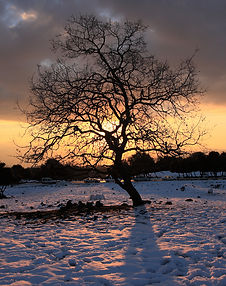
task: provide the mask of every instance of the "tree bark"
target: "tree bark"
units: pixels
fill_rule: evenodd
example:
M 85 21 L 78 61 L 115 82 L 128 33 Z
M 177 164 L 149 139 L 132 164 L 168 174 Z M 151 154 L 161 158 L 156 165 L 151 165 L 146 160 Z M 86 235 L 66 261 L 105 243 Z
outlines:
M 131 201 L 132 199 L 133 205 L 134 207 L 139 206 L 144 204 L 144 203 L 139 193 L 133 185 L 131 181 L 131 174 L 129 169 L 128 171 L 128 167 L 123 164 L 122 159 L 122 153 L 120 152 L 116 152 L 116 156 L 114 166 L 112 170 L 111 169 L 111 174 L 114 179 L 116 184 L 117 184 L 129 194 Z
M 144 203 L 139 193 L 133 185 L 130 179 L 126 179 L 124 182 L 123 186 L 122 187 L 130 196 L 131 199 L 133 203 L 133 206 L 137 206 L 145 204 Z
M 116 183 L 128 193 L 133 203 L 133 206 L 137 206 L 145 204 L 141 197 L 139 193 L 133 185 L 131 181 L 131 177 L 122 165 L 120 168 L 114 168 L 113 172 L 111 174 L 115 181 L 115 183 Z M 119 175 L 120 173 L 120 177 Z M 121 180 L 122 178 L 122 182 Z

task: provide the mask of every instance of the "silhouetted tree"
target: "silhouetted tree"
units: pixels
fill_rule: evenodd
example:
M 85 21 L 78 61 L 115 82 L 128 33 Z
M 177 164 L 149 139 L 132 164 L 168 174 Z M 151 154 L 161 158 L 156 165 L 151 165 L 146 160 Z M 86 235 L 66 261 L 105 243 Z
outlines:
M 199 171 L 200 173 L 201 178 L 207 170 L 207 159 L 206 155 L 202 152 L 193 152 L 187 159 L 189 166 L 190 164 L 191 171 L 195 172 Z
M 6 189 L 6 188 L 9 184 L 13 183 L 14 180 L 13 179 L 12 173 L 10 168 L 6 168 L 5 165 L 5 163 L 1 162 L 0 165 L 0 199 L 6 198 L 5 194 L 4 193 Z
M 131 156 L 128 160 L 129 166 L 131 170 L 131 173 L 132 175 L 145 174 L 152 172 L 154 172 L 154 168 L 155 164 L 154 160 L 149 154 L 142 152 L 137 152 L 137 153 Z
M 170 172 L 178 173 L 180 177 L 180 174 L 183 174 L 183 176 L 186 172 L 185 166 L 185 162 L 184 158 L 180 157 L 177 158 L 172 159 L 174 160 L 171 159 L 169 165 L 168 163 L 169 168 L 168 170 L 172 171 Z
M 157 171 L 167 171 L 171 170 L 173 164 L 175 160 L 175 158 L 174 157 L 166 156 L 161 156 L 157 158 L 156 167 Z
M 223 176 L 226 171 L 226 152 L 222 152 L 220 155 L 219 159 L 220 169 L 222 173 Z
M 41 173 L 42 177 L 50 177 L 54 179 L 64 179 L 66 174 L 65 173 L 65 169 L 63 165 L 56 159 L 55 158 L 51 158 L 47 160 L 44 165 L 41 166 Z
M 220 155 L 219 153 L 215 151 L 211 151 L 211 153 L 210 151 L 207 157 L 207 165 L 208 171 L 212 172 L 214 176 L 217 176 L 217 173 L 220 169 Z
M 26 177 L 26 170 L 19 164 L 15 165 L 13 165 L 11 169 L 12 171 L 12 173 L 16 181 L 18 182 L 22 179 L 25 179 Z
M 66 160 L 76 160 L 81 163 L 95 167 L 99 164 L 114 164 L 111 173 L 116 183 L 129 193 L 134 205 L 139 205 L 143 203 L 139 194 L 131 182 L 131 173 L 124 167 L 123 160 L 130 151 L 149 152 L 153 151 L 171 155 L 180 154 L 185 146 L 196 144 L 202 134 L 197 126 L 197 122 L 192 126 L 186 125 L 187 115 L 196 107 L 196 96 L 200 93 L 196 72 L 191 58 L 182 62 L 176 67 L 170 68 L 167 62 L 159 62 L 147 49 L 143 34 L 147 28 L 139 22 L 131 22 L 127 21 L 123 23 L 102 21 L 93 16 L 70 17 L 63 33 L 52 42 L 54 51 L 60 52 L 62 57 L 54 64 L 49 67 L 39 66 L 37 74 L 32 80 L 31 88 L 32 93 L 30 106 L 25 111 L 30 127 L 32 139 L 28 151 L 23 155 L 27 162 L 37 162 L 55 154 Z
M 0 162 L 0 169 L 4 168 L 6 164 L 4 162 Z

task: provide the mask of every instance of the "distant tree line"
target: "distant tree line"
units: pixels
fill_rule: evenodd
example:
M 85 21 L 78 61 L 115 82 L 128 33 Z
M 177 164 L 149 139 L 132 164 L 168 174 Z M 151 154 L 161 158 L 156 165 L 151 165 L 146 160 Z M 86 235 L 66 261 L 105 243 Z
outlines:
M 89 176 L 98 176 L 90 167 L 83 167 L 66 164 L 65 165 L 61 163 L 56 159 L 50 158 L 43 165 L 36 167 L 31 167 L 25 168 L 19 164 L 14 165 L 10 168 L 6 167 L 6 163 L 0 162 L 0 186 L 14 184 L 21 182 L 21 180 L 40 180 L 44 177 L 49 177 L 53 179 L 60 180 L 80 180 L 85 178 Z
M 215 151 L 212 151 L 207 154 L 200 152 L 193 153 L 186 157 L 174 157 L 166 156 L 155 159 L 148 154 L 138 152 L 127 159 L 124 163 L 125 166 L 134 177 L 136 175 L 152 173 L 162 171 L 169 171 L 177 173 L 182 176 L 198 176 L 203 177 L 207 174 L 213 176 L 217 176 L 226 174 L 226 152 L 219 153 Z M 100 172 L 94 171 L 89 167 L 83 167 L 60 163 L 57 159 L 50 158 L 42 165 L 38 167 L 33 167 L 25 168 L 18 164 L 11 167 L 12 168 L 6 167 L 5 163 L 0 162 L 0 193 L 4 186 L 18 183 L 22 180 L 39 180 L 44 177 L 49 177 L 53 179 L 64 180 L 81 180 L 88 177 L 107 176 L 110 172 L 110 168 L 100 167 Z
M 148 154 L 144 153 L 138 153 L 130 157 L 127 162 L 129 168 L 130 168 L 133 175 L 145 174 L 153 172 L 164 171 L 169 171 L 177 173 L 183 176 L 198 176 L 202 177 L 207 175 L 214 176 L 222 175 L 226 174 L 226 152 L 218 153 L 220 152 L 212 151 L 207 154 L 200 152 L 195 152 L 185 157 L 172 157 L 168 156 L 160 157 L 155 160 Z

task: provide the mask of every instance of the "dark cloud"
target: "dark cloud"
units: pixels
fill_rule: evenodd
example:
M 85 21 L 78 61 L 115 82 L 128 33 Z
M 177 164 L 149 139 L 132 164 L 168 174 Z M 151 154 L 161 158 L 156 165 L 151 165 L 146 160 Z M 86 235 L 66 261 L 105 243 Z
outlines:
M 50 1 L 42 0 L 36 1 L 17 0 L 13 1 L 0 1 L 0 34 L 1 38 L 0 53 L 0 119 L 8 118 L 17 119 L 21 115 L 17 107 L 17 101 L 22 101 L 28 93 L 29 85 L 29 80 L 36 69 L 37 64 L 46 59 L 51 58 L 50 45 L 50 40 L 62 30 L 67 19 L 74 13 L 90 13 L 95 11 L 95 1 L 74 1 L 70 0 L 64 1 Z M 24 21 L 22 17 L 26 18 Z
M 173 60 L 183 58 L 192 54 L 196 49 L 200 49 L 195 59 L 199 70 L 200 70 L 203 83 L 207 88 L 209 92 L 206 98 L 209 102 L 222 103 L 226 104 L 226 37 L 225 33 L 226 29 L 226 0 L 173 0 L 169 1 L 165 0 L 142 0 L 138 1 L 134 0 L 126 0 L 122 1 L 118 0 L 113 1 L 107 0 L 100 0 L 103 5 L 112 12 L 112 15 L 122 15 L 130 19 L 141 19 L 150 26 L 153 31 L 151 44 L 154 53 L 164 58 L 168 58 Z
M 49 42 L 64 26 L 66 20 L 73 14 L 88 13 L 125 17 L 131 19 L 141 19 L 150 26 L 151 30 L 149 34 L 151 47 L 154 53 L 163 58 L 169 58 L 171 62 L 191 55 L 198 48 L 199 52 L 196 56 L 196 60 L 202 81 L 209 90 L 206 101 L 226 104 L 226 38 L 225 34 L 226 28 L 226 0 L 157 0 L 66 0 L 18 0 L 6 1 L 0 0 L 0 34 L 1 38 L 0 51 L 0 118 L 17 118 L 16 100 L 22 101 L 28 92 L 28 81 L 35 70 L 37 64 L 44 60 L 52 57 L 49 47 Z

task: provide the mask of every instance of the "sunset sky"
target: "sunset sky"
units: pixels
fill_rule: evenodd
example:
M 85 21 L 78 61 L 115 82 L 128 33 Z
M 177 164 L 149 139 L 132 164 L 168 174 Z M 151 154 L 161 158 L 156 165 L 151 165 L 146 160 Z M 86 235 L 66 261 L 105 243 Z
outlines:
M 209 133 L 205 140 L 206 150 L 226 151 L 226 24 L 226 0 L 220 0 L 124 0 L 20 0 L 10 1 L 0 0 L 0 128 L 0 161 L 6 162 L 9 166 L 18 162 L 13 156 L 17 147 L 14 142 L 21 146 L 26 143 L 21 137 L 25 120 L 18 108 L 18 104 L 25 106 L 29 90 L 29 80 L 36 70 L 38 64 L 44 64 L 53 60 L 54 56 L 50 50 L 50 40 L 62 30 L 67 19 L 73 14 L 93 14 L 119 20 L 127 18 L 132 20 L 140 19 L 151 28 L 147 36 L 150 43 L 151 52 L 156 56 L 162 59 L 167 59 L 173 64 L 193 54 L 197 49 L 199 50 L 195 57 L 195 61 L 202 87 L 208 91 L 201 99 L 201 110 L 206 119 L 206 123 Z

